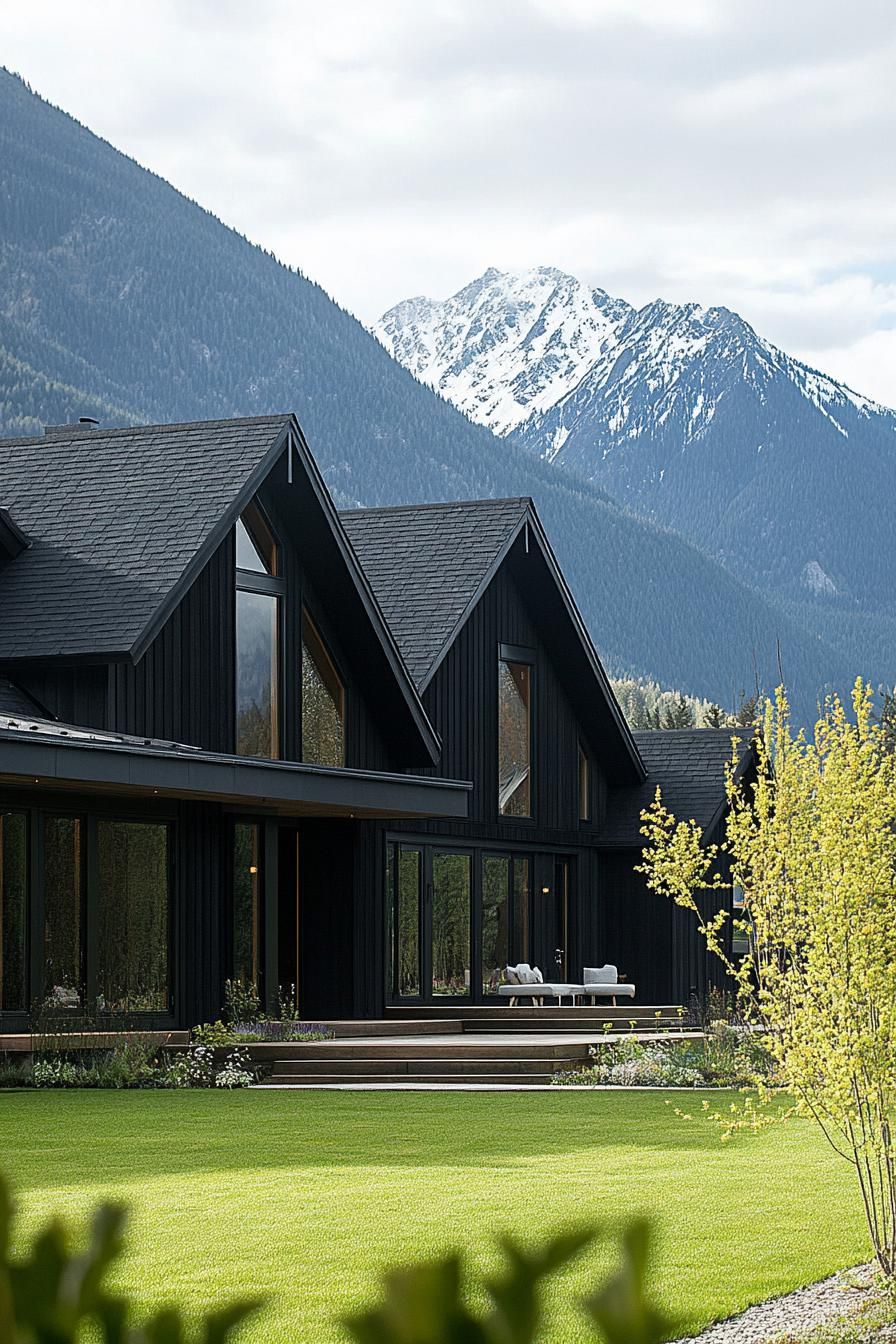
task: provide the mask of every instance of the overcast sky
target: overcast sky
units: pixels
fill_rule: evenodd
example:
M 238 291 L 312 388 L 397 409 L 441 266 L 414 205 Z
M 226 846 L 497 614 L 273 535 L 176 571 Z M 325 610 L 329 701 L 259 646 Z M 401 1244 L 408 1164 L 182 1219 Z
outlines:
M 783 348 L 896 406 L 896 8 L 892 0 L 371 0 L 147 0 L 135 5 L 95 0 L 9 2 L 0 9 L 0 61 L 23 75 L 35 89 L 282 259 L 301 268 L 365 321 L 412 293 L 444 297 L 486 269 L 552 264 L 638 304 L 657 297 L 729 305 Z

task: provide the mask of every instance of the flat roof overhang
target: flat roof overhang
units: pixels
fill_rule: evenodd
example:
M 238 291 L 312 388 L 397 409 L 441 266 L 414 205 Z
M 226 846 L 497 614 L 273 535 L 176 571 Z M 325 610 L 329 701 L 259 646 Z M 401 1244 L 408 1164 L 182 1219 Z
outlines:
M 0 731 L 0 785 L 139 797 L 207 801 L 260 809 L 284 816 L 467 819 L 471 783 L 405 775 L 219 755 L 202 751 L 88 739 L 71 739 Z

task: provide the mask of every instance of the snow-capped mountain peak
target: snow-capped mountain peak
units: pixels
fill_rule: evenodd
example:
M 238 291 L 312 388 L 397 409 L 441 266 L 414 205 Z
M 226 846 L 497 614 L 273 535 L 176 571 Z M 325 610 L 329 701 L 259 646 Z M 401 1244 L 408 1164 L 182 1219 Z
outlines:
M 394 306 L 375 327 L 377 336 L 395 358 L 470 417 L 546 459 L 574 469 L 634 509 L 685 532 L 753 581 L 825 598 L 860 592 L 866 577 L 853 552 L 838 550 L 831 538 L 838 528 L 821 524 L 833 505 L 832 491 L 861 498 L 867 511 L 879 508 L 878 491 L 851 477 L 863 446 L 870 480 L 896 478 L 896 415 L 784 353 L 728 307 L 655 300 L 637 308 L 550 266 L 518 272 L 490 269 L 446 300 L 418 298 Z M 758 529 L 758 540 L 744 540 L 739 524 L 746 511 Z M 796 523 L 779 524 L 783 500 L 800 513 Z
M 591 290 L 555 267 L 537 267 L 521 273 L 508 273 L 492 268 L 445 301 L 417 298 L 402 302 L 383 315 L 374 330 L 388 350 L 414 374 L 477 421 L 504 435 L 534 415 L 545 411 L 575 385 L 600 351 L 612 347 L 617 329 L 632 312 L 631 306 L 598 290 Z

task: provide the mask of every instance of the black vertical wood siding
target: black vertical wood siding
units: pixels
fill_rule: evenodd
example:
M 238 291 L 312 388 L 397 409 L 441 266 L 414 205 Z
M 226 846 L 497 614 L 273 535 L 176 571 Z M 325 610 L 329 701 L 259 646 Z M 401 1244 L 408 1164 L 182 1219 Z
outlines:
M 235 714 L 234 665 L 234 536 L 229 533 L 137 664 L 111 664 L 108 669 L 109 689 L 108 727 L 119 732 L 185 743 L 213 751 L 233 751 Z
M 544 644 L 523 596 L 520 567 L 525 557 L 513 554 L 495 576 L 423 695 L 424 706 L 443 742 L 441 764 L 429 773 L 473 782 L 469 823 L 423 823 L 423 829 L 434 834 L 481 837 L 505 844 L 539 844 L 586 845 L 596 837 L 605 809 L 606 786 L 599 743 L 583 742 L 589 756 L 592 778 L 592 820 L 579 823 L 578 747 L 582 731 L 560 680 L 551 649 Z M 497 803 L 498 648 L 501 643 L 523 646 L 534 650 L 532 764 L 532 820 L 498 817 Z
M 40 707 L 52 716 L 66 723 L 102 729 L 107 726 L 107 670 L 105 666 L 73 665 L 63 666 L 54 665 L 28 668 L 17 668 L 14 675 L 16 682 L 35 699 Z
M 229 828 L 216 805 L 184 803 L 180 805 L 176 828 L 173 907 L 174 1006 L 176 1020 L 182 1027 L 216 1019 L 221 1015 L 223 983 L 230 972 L 227 964 L 229 895 Z
M 640 849 L 604 851 L 600 859 L 600 884 L 603 895 L 603 927 L 601 933 L 601 961 L 615 964 L 636 986 L 638 1002 L 687 1005 L 694 995 L 703 1000 L 709 988 L 725 989 L 727 976 L 720 959 L 708 953 L 694 915 L 648 889 L 644 876 L 634 871 L 643 859 Z M 703 915 L 711 916 L 730 901 L 727 892 L 707 891 L 699 898 Z

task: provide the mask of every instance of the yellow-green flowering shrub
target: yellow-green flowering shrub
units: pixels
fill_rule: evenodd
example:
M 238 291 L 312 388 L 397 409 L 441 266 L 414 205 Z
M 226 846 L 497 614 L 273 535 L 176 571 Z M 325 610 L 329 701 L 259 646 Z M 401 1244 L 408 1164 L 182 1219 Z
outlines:
M 793 730 L 783 690 L 767 708 L 757 739 L 758 779 L 746 789 L 736 781 L 733 763 L 726 778 L 729 809 L 722 845 L 708 845 L 695 822 L 675 819 L 658 798 L 642 816 L 646 846 L 642 868 L 651 889 L 693 912 L 711 950 L 721 957 L 734 979 L 744 1015 L 762 1027 L 782 1083 L 794 1099 L 795 1110 L 816 1120 L 835 1149 L 855 1165 L 876 1257 L 885 1275 L 896 1275 L 896 1146 L 892 1129 L 896 1096 L 896 760 L 873 713 L 872 690 L 860 680 L 853 690 L 851 716 L 838 699 L 830 699 L 811 737 Z M 736 963 L 727 952 L 728 910 L 709 918 L 700 913 L 700 893 L 728 885 L 717 872 L 730 863 L 731 883 L 744 891 L 743 917 L 734 926 L 747 937 L 748 952 Z M 755 1123 L 760 1112 L 752 1105 L 732 1123 Z

